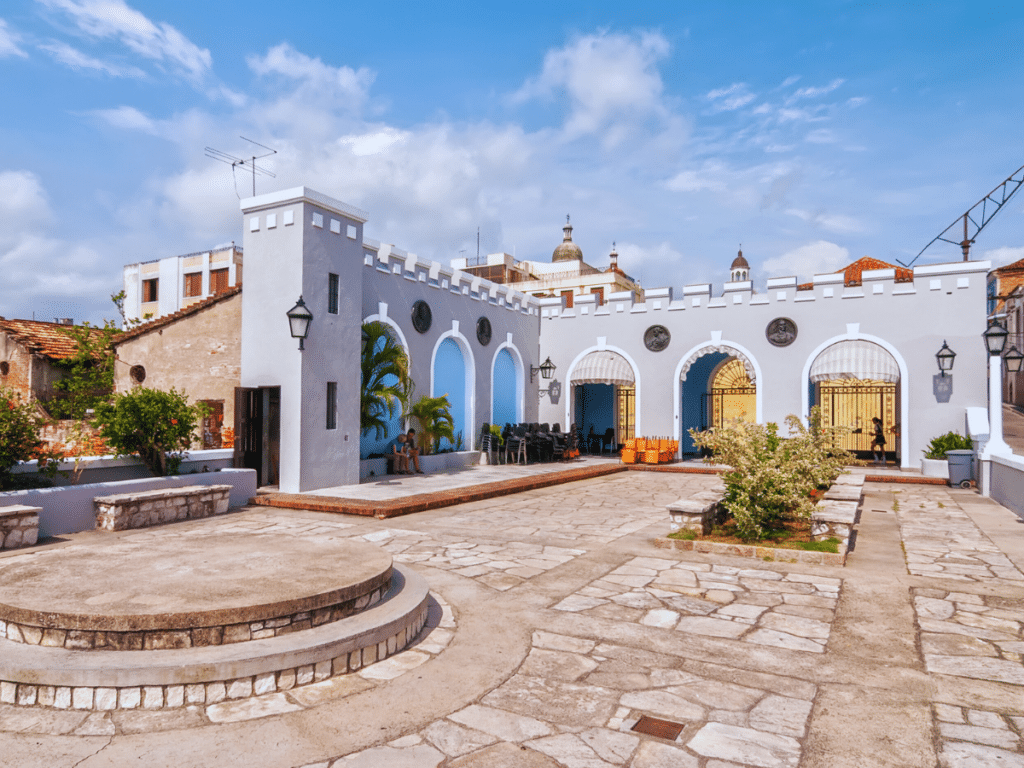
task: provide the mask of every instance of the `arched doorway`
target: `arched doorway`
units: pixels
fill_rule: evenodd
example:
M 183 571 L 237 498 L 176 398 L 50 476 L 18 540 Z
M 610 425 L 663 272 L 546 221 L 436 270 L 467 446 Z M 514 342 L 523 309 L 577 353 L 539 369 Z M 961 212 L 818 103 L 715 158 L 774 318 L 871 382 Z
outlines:
M 876 416 L 881 419 L 886 438 L 887 458 L 899 464 L 901 459 L 900 422 L 900 368 L 894 357 L 880 345 L 863 339 L 840 341 L 827 347 L 817 355 L 810 367 L 811 404 L 820 406 L 823 425 L 848 427 L 851 431 L 843 437 L 842 446 L 862 458 L 870 457 L 873 433 L 871 420 Z
M 522 376 L 510 349 L 506 347 L 499 350 L 495 355 L 492 371 L 492 388 L 491 423 L 501 425 L 508 423 L 515 424 L 522 420 L 521 406 L 523 385 Z
M 689 434 L 690 430 L 703 431 L 737 417 L 756 422 L 760 416 L 760 402 L 756 384 L 758 368 L 752 357 L 743 349 L 730 343 L 714 341 L 693 348 L 681 361 L 678 369 L 679 383 L 677 410 L 678 436 L 681 454 L 694 454 L 698 451 Z
M 360 432 L 360 458 L 365 459 L 375 455 L 389 453 L 392 441 L 404 430 L 401 404 L 396 402 L 393 416 L 389 418 L 385 417 L 385 432 L 379 437 L 374 429 L 366 433 Z M 395 328 L 386 325 L 387 335 L 394 344 L 408 351 Z M 389 387 L 398 384 L 398 379 L 393 375 L 389 374 L 379 378 L 379 384 L 383 387 Z M 375 343 L 375 352 L 380 352 L 387 340 L 383 335 Z M 369 319 L 363 322 L 373 321 Z
M 466 429 L 471 426 L 471 415 L 469 411 L 472 393 L 468 391 L 471 372 L 471 366 L 467 364 L 461 345 L 451 336 L 441 340 L 435 350 L 433 367 L 431 396 L 436 397 L 447 395 L 449 404 L 449 410 L 453 420 L 453 431 L 457 444 L 460 433 L 464 447 L 472 445 L 474 436 Z M 440 451 L 455 447 L 443 438 L 437 446 Z
M 589 353 L 577 362 L 570 373 L 569 382 L 572 389 L 572 405 L 573 421 L 586 440 L 591 433 L 603 438 L 610 429 L 614 435 L 613 442 L 617 445 L 635 436 L 636 412 L 636 380 L 632 365 L 621 355 L 611 350 L 596 350 Z

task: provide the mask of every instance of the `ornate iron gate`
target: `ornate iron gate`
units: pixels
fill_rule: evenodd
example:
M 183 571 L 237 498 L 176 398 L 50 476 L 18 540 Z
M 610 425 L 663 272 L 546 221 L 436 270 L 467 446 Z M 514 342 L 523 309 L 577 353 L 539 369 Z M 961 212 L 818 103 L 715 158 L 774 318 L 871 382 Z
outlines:
M 852 431 L 841 439 L 841 447 L 854 452 L 870 453 L 873 435 L 872 418 L 877 416 L 882 420 L 886 441 L 887 453 L 898 454 L 899 440 L 899 427 L 897 419 L 898 385 L 874 381 L 856 380 L 838 380 L 829 382 L 822 382 L 817 385 L 817 401 L 821 408 L 822 420 L 825 425 L 849 427 Z

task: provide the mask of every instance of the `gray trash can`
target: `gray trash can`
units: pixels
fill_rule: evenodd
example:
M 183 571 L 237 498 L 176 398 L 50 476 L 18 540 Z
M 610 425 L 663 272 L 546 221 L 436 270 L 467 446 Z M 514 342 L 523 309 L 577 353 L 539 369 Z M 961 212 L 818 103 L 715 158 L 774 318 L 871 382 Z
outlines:
M 947 451 L 946 454 L 949 472 L 949 482 L 951 486 L 965 488 L 969 488 L 973 477 L 974 451 L 964 449 Z

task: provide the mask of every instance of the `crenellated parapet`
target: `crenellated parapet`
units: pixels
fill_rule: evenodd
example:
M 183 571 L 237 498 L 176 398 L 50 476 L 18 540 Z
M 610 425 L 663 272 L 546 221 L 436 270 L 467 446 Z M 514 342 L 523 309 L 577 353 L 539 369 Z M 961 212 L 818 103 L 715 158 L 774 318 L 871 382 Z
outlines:
M 445 266 L 436 261 L 421 260 L 417 255 L 388 244 L 367 239 L 363 242 L 364 266 L 392 276 L 439 290 L 463 296 L 468 300 L 477 301 L 525 315 L 540 315 L 541 300 L 516 290 L 508 285 L 498 284 L 460 270 Z

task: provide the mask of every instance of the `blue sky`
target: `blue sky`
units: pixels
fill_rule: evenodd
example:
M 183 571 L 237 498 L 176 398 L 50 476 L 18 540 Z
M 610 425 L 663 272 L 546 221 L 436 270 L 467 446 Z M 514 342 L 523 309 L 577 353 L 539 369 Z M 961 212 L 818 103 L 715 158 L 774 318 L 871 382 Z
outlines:
M 280 150 L 270 164 L 277 177 L 257 180 L 258 193 L 305 184 L 370 212 L 366 235 L 440 261 L 475 252 L 478 226 L 483 252 L 507 251 L 522 259 L 549 259 L 568 212 L 587 262 L 603 268 L 614 240 L 624 268 L 648 287 L 722 281 L 740 243 L 756 278 L 832 271 L 861 256 L 907 261 L 944 228 L 1023 163 L 1024 4 L 587 2 L 415 3 L 370 4 L 87 0 L 6 0 L 0 7 L 0 316 L 101 320 L 116 314 L 107 296 L 119 289 L 122 264 L 209 248 L 242 236 L 237 197 L 252 185 L 203 155 L 207 145 L 238 155 L 248 151 L 242 135 Z M 973 253 L 1001 264 L 1024 257 L 1024 192 L 983 231 Z M 959 260 L 958 249 L 930 248 L 923 262 Z

